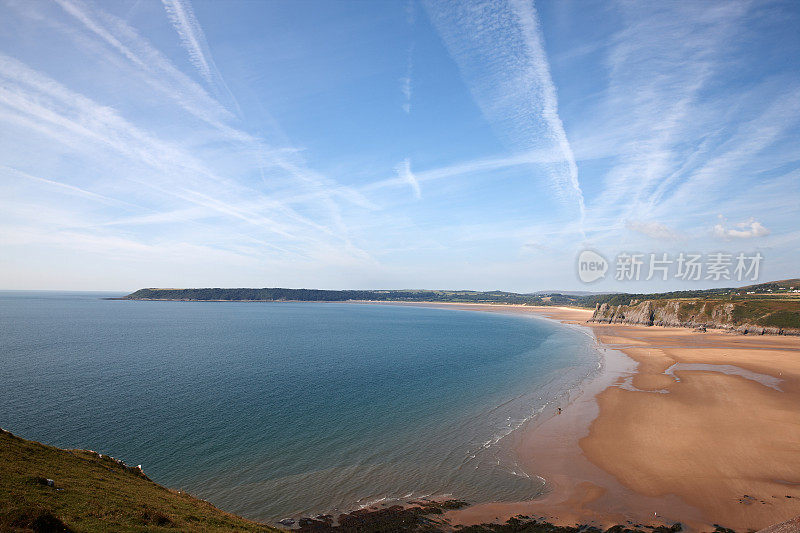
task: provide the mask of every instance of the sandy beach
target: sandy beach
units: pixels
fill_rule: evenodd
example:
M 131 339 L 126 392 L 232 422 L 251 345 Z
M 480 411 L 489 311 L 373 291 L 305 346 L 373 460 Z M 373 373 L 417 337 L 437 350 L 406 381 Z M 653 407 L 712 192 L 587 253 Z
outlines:
M 702 332 L 681 328 L 586 324 L 592 312 L 584 309 L 467 304 L 429 304 L 435 306 L 495 312 L 530 313 L 591 328 L 605 357 L 605 370 L 558 414 L 534 425 L 516 437 L 514 445 L 527 470 L 545 477 L 551 490 L 545 498 L 530 502 L 481 504 L 448 513 L 454 525 L 503 520 L 519 514 L 540 517 L 562 525 L 590 523 L 603 527 L 623 523 L 672 524 L 679 521 L 690 531 L 712 531 L 715 523 L 739 531 L 757 530 L 800 515 L 800 337 L 736 335 L 717 331 Z

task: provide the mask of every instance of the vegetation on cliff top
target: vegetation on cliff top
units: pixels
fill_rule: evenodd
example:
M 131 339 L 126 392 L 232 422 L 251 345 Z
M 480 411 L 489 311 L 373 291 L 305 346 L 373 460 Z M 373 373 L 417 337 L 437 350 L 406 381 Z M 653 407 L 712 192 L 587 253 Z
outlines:
M 138 467 L 130 467 L 111 457 L 85 450 L 66 450 L 23 439 L 0 429 L 0 531 L 7 532 L 175 532 L 277 532 L 281 530 L 221 511 L 209 503 L 154 483 Z M 364 509 L 342 514 L 335 519 L 328 515 L 301 519 L 295 525 L 300 533 L 376 533 L 399 532 L 517 533 L 602 533 L 600 529 L 590 525 L 558 526 L 531 517 L 519 516 L 502 523 L 467 526 L 453 526 L 448 523 L 445 512 L 466 506 L 462 500 L 421 501 L 408 506 L 397 505 Z M 605 533 L 675 533 L 682 530 L 681 525 L 665 526 L 629 525 L 609 528 Z M 733 531 L 718 527 L 716 532 L 729 533 Z
M 137 468 L 127 466 L 110 457 L 83 450 L 65 450 L 26 440 L 0 429 L 0 531 L 83 532 L 193 531 L 216 532 L 228 531 L 257 532 L 278 531 L 273 528 L 221 511 L 209 503 L 159 485 L 150 480 Z
M 798 334 L 800 330 L 800 298 L 741 298 L 715 299 L 685 298 L 683 299 L 652 299 L 638 300 L 634 299 L 622 304 L 602 304 L 595 312 L 591 321 L 684 327 L 720 327 L 745 332 L 749 332 Z

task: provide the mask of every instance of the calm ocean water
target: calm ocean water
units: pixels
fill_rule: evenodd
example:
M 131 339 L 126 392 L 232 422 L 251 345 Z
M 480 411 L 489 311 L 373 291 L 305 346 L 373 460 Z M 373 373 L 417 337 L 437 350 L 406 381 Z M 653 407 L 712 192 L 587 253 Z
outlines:
M 599 366 L 593 340 L 580 330 L 529 317 L 442 309 L 331 303 L 225 303 L 106 301 L 100 293 L 0 292 L 0 426 L 21 436 L 64 447 L 93 449 L 142 466 L 149 477 L 172 488 L 182 488 L 229 511 L 262 520 L 356 508 L 372 502 L 447 494 L 474 502 L 533 498 L 542 491 L 542 480 L 518 467 L 504 436 L 555 402 Z

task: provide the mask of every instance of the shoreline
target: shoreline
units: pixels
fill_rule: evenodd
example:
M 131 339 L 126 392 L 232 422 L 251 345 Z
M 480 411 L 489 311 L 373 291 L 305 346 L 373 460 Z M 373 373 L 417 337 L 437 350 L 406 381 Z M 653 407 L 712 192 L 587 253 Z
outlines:
M 739 531 L 756 530 L 800 515 L 800 376 L 800 338 L 784 336 L 743 336 L 715 330 L 700 332 L 691 329 L 656 326 L 586 323 L 593 311 L 567 307 L 405 302 L 358 302 L 364 304 L 406 305 L 531 315 L 587 328 L 596 340 L 604 360 L 602 372 L 583 385 L 561 414 L 520 429 L 513 446 L 525 469 L 547 479 L 548 494 L 533 501 L 484 503 L 448 512 L 445 517 L 454 525 L 500 522 L 522 514 L 566 526 L 581 524 L 609 527 L 618 524 L 670 525 L 679 521 L 689 531 L 712 531 L 717 524 Z

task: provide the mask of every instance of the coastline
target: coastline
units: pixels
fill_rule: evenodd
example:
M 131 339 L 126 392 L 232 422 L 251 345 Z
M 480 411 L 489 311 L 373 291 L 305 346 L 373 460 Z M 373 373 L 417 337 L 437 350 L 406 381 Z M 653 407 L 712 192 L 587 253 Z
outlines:
M 446 516 L 453 525 L 503 521 L 518 515 L 537 517 L 559 525 L 589 524 L 602 527 L 628 523 L 633 524 L 670 525 L 679 521 L 690 531 L 712 531 L 717 524 L 739 531 L 756 530 L 800 515 L 800 367 L 800 338 L 772 336 L 745 336 L 717 331 L 700 332 L 685 328 L 586 323 L 593 311 L 574 308 L 479 304 L 411 303 L 405 305 L 533 315 L 587 328 L 594 335 L 605 361 L 601 373 L 586 383 L 561 413 L 522 429 L 512 445 L 525 468 L 547 479 L 549 492 L 542 498 L 528 502 L 486 503 L 448 512 Z

